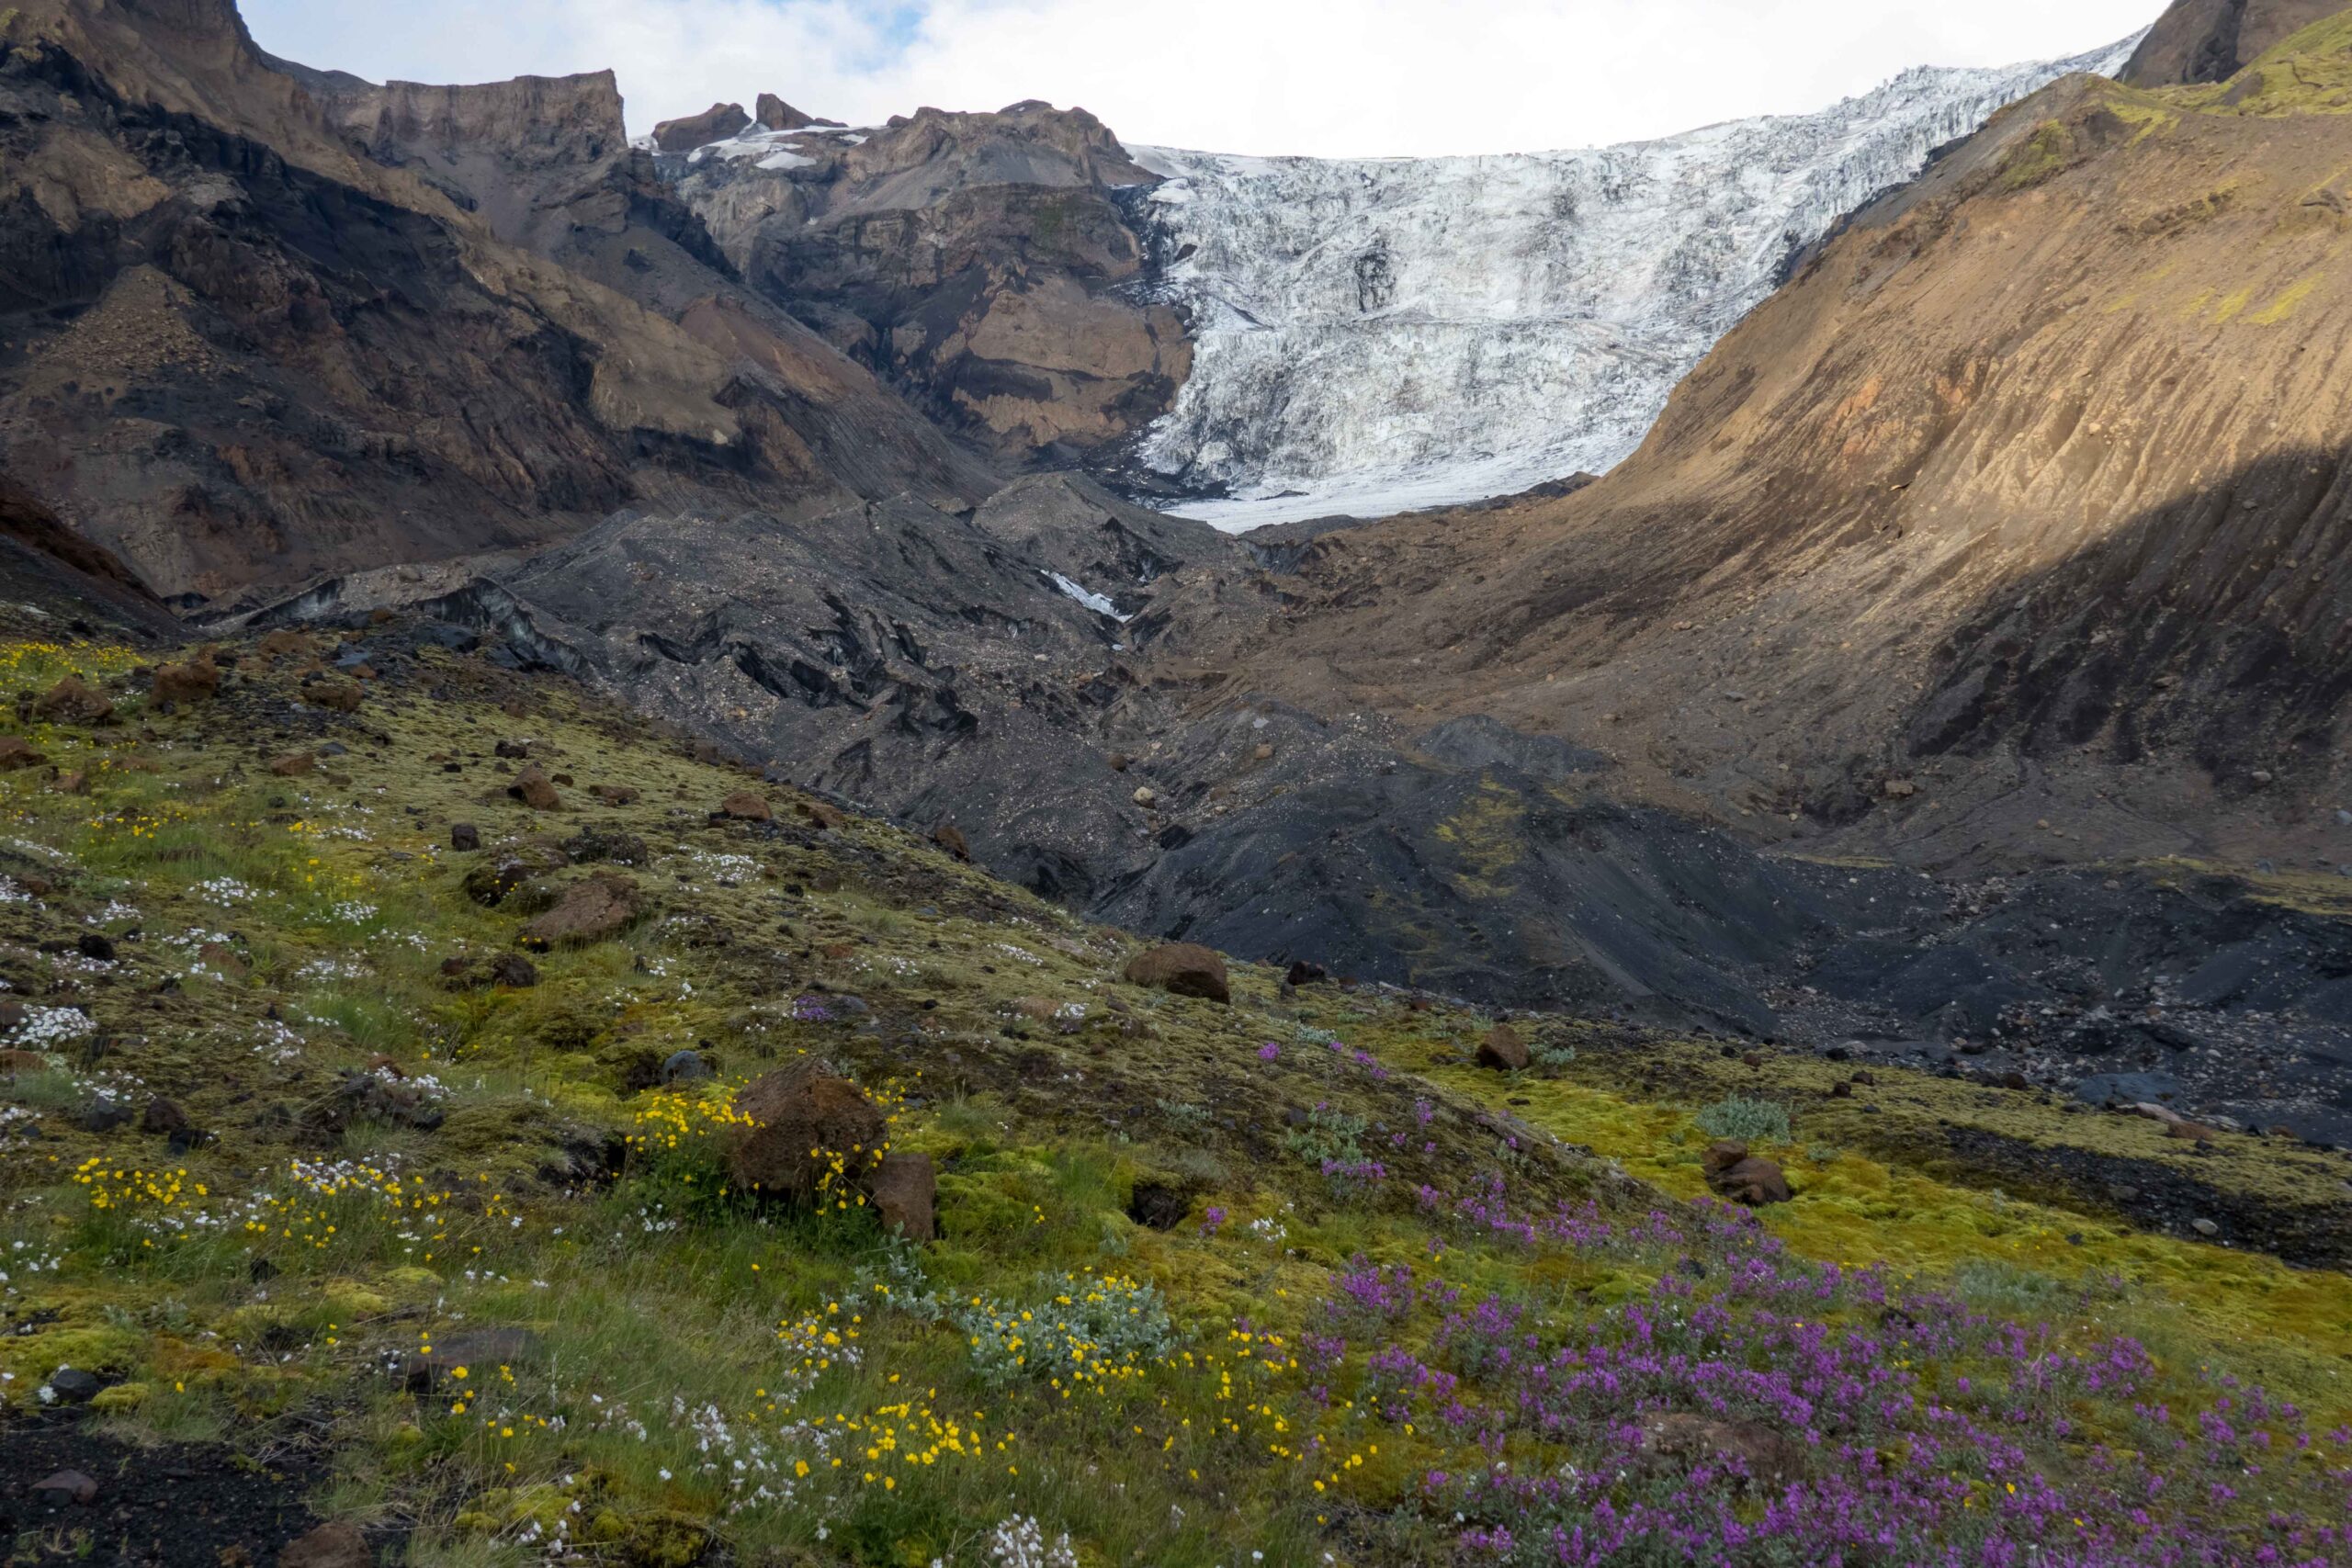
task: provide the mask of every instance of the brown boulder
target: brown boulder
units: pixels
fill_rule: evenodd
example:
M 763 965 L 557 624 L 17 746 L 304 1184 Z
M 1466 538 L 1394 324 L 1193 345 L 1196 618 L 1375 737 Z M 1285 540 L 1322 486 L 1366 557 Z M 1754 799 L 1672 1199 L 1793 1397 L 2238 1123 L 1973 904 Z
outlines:
M 715 104 L 702 114 L 660 122 L 655 126 L 653 135 L 656 148 L 662 152 L 680 153 L 734 136 L 753 123 L 739 103 Z
M 1751 1155 L 1746 1144 L 1734 1141 L 1718 1141 L 1705 1152 L 1701 1162 L 1709 1185 L 1721 1198 L 1750 1207 L 1792 1201 L 1792 1192 L 1781 1168 L 1773 1161 Z
M 737 1095 L 734 1109 L 750 1122 L 729 1153 L 729 1167 L 735 1180 L 742 1187 L 797 1201 L 811 1200 L 822 1190 L 829 1197 L 862 1184 L 878 1162 L 888 1126 L 883 1113 L 854 1081 L 827 1075 L 813 1063 L 785 1068 L 754 1080 Z M 843 1168 L 836 1174 L 831 1168 L 837 1159 Z
M 257 644 L 258 651 L 265 656 L 274 659 L 290 656 L 306 659 L 314 656 L 315 649 L 310 637 L 300 632 L 289 629 L 280 629 L 268 634 Z
M 1168 943 L 1136 955 L 1126 965 L 1123 975 L 1127 983 L 1166 990 L 1171 994 L 1228 1003 L 1232 998 L 1224 957 L 1211 949 L 1190 943 Z
M 42 765 L 48 761 L 46 755 L 40 752 L 22 738 L 16 736 L 0 737 L 0 771 L 14 771 Z
M 160 665 L 154 671 L 152 695 L 159 703 L 191 703 L 209 700 L 218 694 L 221 672 L 207 652 L 183 663 Z
M 304 700 L 316 706 L 333 711 L 347 714 L 356 712 L 362 702 L 362 690 L 356 683 L 340 681 L 326 681 L 305 686 L 302 694 Z
M 1477 1066 L 1498 1071 L 1523 1071 L 1531 1066 L 1532 1058 L 1527 1047 L 1509 1023 L 1498 1023 L 1490 1030 L 1479 1047 L 1476 1055 Z
M 35 715 L 45 721 L 92 724 L 103 722 L 113 715 L 112 701 L 74 675 L 66 675 L 35 704 Z
M 935 1235 L 936 1175 L 931 1156 L 913 1153 L 893 1153 L 884 1156 L 871 1180 L 871 1197 L 886 1232 L 896 1232 L 913 1241 L 929 1241 Z
M 590 793 L 601 802 L 608 806 L 620 807 L 635 803 L 640 796 L 640 791 L 631 786 L 600 784 L 591 787 Z
M 278 1568 L 372 1568 L 373 1560 L 361 1531 L 349 1522 L 338 1521 L 320 1526 L 284 1547 L 277 1556 Z
M 972 858 L 969 842 L 960 829 L 952 823 L 945 823 L 935 829 L 931 836 L 934 844 L 958 861 L 968 863 Z
M 773 820 L 773 810 L 764 797 L 752 791 L 740 791 L 728 795 L 720 804 L 718 815 L 728 819 L 755 822 L 765 822 Z
M 267 766 L 272 773 L 283 776 L 294 776 L 311 773 L 316 770 L 316 757 L 312 751 L 300 751 L 281 756 L 273 760 Z
M 1804 1450 L 1803 1444 L 1759 1422 L 1726 1421 L 1688 1413 L 1659 1413 L 1644 1418 L 1638 1445 L 1644 1453 L 1687 1465 L 1705 1464 L 1738 1470 L 1757 1488 L 1776 1490 L 1804 1474 Z
M 560 945 L 588 945 L 619 935 L 642 916 L 645 908 L 642 895 L 634 881 L 617 873 L 602 872 L 566 889 L 558 903 L 526 927 L 521 937 L 526 945 L 543 950 Z
M 0 1076 L 12 1076 L 21 1073 L 46 1071 L 49 1066 L 48 1058 L 38 1053 L 18 1049 L 0 1049 Z
M 556 810 L 560 808 L 561 799 L 554 785 L 542 770 L 535 765 L 525 769 L 506 790 L 509 795 L 536 810 Z
M 51 787 L 56 792 L 77 795 L 88 794 L 90 788 L 87 772 L 80 770 L 61 773 L 52 782 Z
M 836 831 L 847 826 L 848 818 L 844 813 L 823 801 L 808 799 L 797 802 L 795 807 L 797 813 L 821 829 Z

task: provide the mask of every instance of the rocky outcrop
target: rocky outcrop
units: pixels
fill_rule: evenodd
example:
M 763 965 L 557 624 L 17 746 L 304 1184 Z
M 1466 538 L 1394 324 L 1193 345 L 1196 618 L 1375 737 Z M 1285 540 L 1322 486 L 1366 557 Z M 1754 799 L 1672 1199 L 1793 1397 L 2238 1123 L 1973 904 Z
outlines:
M 909 393 L 928 413 L 1017 460 L 1105 454 L 1167 409 L 1192 363 L 1183 321 L 1171 308 L 1136 303 L 1118 289 L 1143 270 L 1145 247 L 1125 216 L 1119 193 L 1154 180 L 1091 114 L 1025 103 L 995 114 L 952 114 L 927 108 L 868 134 L 806 130 L 662 160 L 683 195 L 750 282 Z
M 2301 29 L 2346 9 L 2341 0 L 2174 0 L 2120 73 L 2120 79 L 2132 85 L 2150 88 L 2223 81 Z
M 716 104 L 701 114 L 657 123 L 653 134 L 654 147 L 664 152 L 683 152 L 732 137 L 753 123 L 739 103 Z
M 829 462 L 828 451 L 851 444 L 877 492 L 977 501 L 989 480 L 867 374 L 832 355 L 822 384 L 786 385 L 683 332 L 667 314 L 729 284 L 691 252 L 697 227 L 623 143 L 608 77 L 469 89 L 376 88 L 326 73 L 288 75 L 253 48 L 230 5 L 147 0 L 94 9 L 62 0 L 38 0 L 0 14 L 9 49 L 0 60 L 0 306 L 17 350 L 0 371 L 0 442 L 15 479 L 165 595 L 206 595 L 394 562 L 530 549 L 649 493 L 836 505 L 863 492 Z M 665 288 L 624 288 L 634 252 Z M 816 340 L 772 308 L 770 332 Z
M 805 128 L 816 123 L 813 118 L 794 107 L 774 94 L 763 92 L 758 95 L 753 118 L 756 124 L 768 130 L 793 130 Z

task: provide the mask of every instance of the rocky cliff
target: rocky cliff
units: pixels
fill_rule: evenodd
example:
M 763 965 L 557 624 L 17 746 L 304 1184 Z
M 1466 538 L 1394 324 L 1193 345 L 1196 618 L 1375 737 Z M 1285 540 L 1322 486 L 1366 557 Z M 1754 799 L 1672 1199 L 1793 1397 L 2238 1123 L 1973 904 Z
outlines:
M 2301 29 L 2343 9 L 2336 0 L 2175 0 L 2136 50 L 2119 78 L 2131 85 L 2149 88 L 2223 81 Z
M 1122 196 L 1154 180 L 1090 114 L 1024 102 L 991 115 L 924 110 L 876 130 L 744 130 L 662 159 L 662 167 L 752 287 L 803 317 L 942 421 L 1017 462 L 1102 457 L 1165 411 L 1191 368 L 1190 344 L 1179 312 L 1130 297 L 1147 257 Z
M 20 480 L 164 592 L 206 594 L 390 561 L 528 548 L 649 495 L 838 502 L 910 489 L 962 503 L 989 488 L 975 468 L 854 367 L 810 344 L 825 377 L 797 387 L 752 371 L 668 318 L 687 302 L 600 284 L 581 257 L 594 250 L 613 282 L 627 282 L 633 234 L 659 232 L 633 206 L 609 80 L 512 84 L 492 89 L 378 89 L 323 73 L 292 75 L 257 51 L 226 0 L 132 0 L 98 9 L 44 0 L 6 12 L 0 130 L 0 303 L 11 330 L 0 363 L 0 452 Z M 701 264 L 672 240 L 682 294 Z

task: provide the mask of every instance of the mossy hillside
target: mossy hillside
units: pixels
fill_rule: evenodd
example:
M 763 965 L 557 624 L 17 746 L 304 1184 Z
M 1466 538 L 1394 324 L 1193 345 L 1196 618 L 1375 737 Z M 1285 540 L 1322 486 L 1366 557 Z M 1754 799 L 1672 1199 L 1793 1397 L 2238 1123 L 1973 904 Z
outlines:
M 1452 1548 L 1425 1478 L 1464 1459 L 1441 1424 L 1373 1417 L 1359 1361 L 1301 1353 L 1361 1268 L 1532 1304 L 1560 1332 L 1609 1320 L 1679 1276 L 1662 1243 L 1522 1241 L 1454 1212 L 1499 1179 L 1512 1215 L 1587 1214 L 1629 1236 L 1654 1205 L 1696 1190 L 1691 1117 L 1723 1089 L 1703 1046 L 1646 1039 L 1636 1059 L 1600 1028 L 1555 1020 L 1535 1030 L 1552 1068 L 1509 1079 L 1467 1066 L 1489 1020 L 1437 999 L 1316 987 L 1286 998 L 1273 972 L 1238 966 L 1233 1008 L 1138 991 L 1116 979 L 1133 939 L 1085 926 L 903 834 L 769 788 L 775 823 L 712 822 L 710 808 L 754 782 L 559 683 L 398 649 L 350 717 L 300 701 L 306 653 L 244 653 L 220 700 L 168 716 L 143 705 L 120 658 L 77 649 L 18 650 L 17 681 L 36 691 L 70 666 L 116 684 L 120 721 L 95 728 L 20 719 L 17 730 L 91 790 L 61 794 L 40 768 L 9 774 L 0 970 L 28 1004 L 87 1011 L 0 1095 L 20 1116 L 0 1141 L 6 1420 L 28 1414 L 32 1382 L 70 1363 L 114 1380 L 96 1420 L 148 1442 L 323 1431 L 335 1480 L 314 1502 L 415 1562 L 537 1562 L 554 1535 L 628 1562 L 992 1562 L 991 1531 L 1031 1517 L 1084 1562 L 1418 1562 Z M 2212 1398 L 2207 1368 L 2263 1377 L 2328 1410 L 2343 1348 L 2322 1323 L 2344 1281 L 2047 1210 L 1984 1235 L 1985 1196 L 1965 1165 L 1781 1151 L 1804 1193 L 1769 1224 L 1815 1257 L 1895 1260 L 2080 1333 L 2184 1303 L 2166 1360 L 2184 1413 Z M 729 1191 L 718 1155 L 729 1086 L 808 1052 L 901 1098 L 891 1141 L 939 1162 L 941 1238 L 918 1253 L 888 1249 L 861 1208 L 786 1213 Z M 535 987 L 450 986 L 443 960 L 511 952 L 537 892 L 484 908 L 463 890 L 469 870 L 584 829 L 643 842 L 647 918 L 612 942 L 537 954 Z M 1130 1279 L 1165 1305 L 1172 1337 L 1147 1352 L 1096 1348 L 1004 1377 L 960 1324 L 984 1302 L 1010 1320 L 1050 1324 Z M 209 1139 L 175 1154 L 160 1134 L 76 1124 L 106 1087 L 172 1100 Z M 493 740 L 526 739 L 566 807 L 537 814 L 508 798 Z M 349 1106 L 351 1075 L 433 1089 L 434 1127 Z M 649 1071 L 687 1046 L 718 1066 L 715 1084 L 649 1088 Z M 2081 1122 L 2027 1101 L 1982 1112 L 2050 1136 Z M 1434 1356 L 1435 1309 L 1417 1306 L 1380 1332 Z M 401 1372 L 427 1346 L 469 1356 L 416 1393 Z M 1540 1472 L 1568 1454 L 1518 1434 L 1507 1451 Z M 1797 1138 L 1862 1143 L 1800 1104 Z M 335 747 L 307 773 L 271 773 L 269 759 Z M 447 850 L 451 820 L 479 823 L 488 850 Z M 2128 1303 L 2098 1292 L 2149 1251 Z M 2086 1233 L 2081 1250 L 2027 1240 L 2061 1223 Z M 594 784 L 630 784 L 636 802 L 598 804 Z
M 2314 23 L 2280 42 L 2223 83 L 2165 89 L 2161 96 L 2198 113 L 2266 117 L 2352 112 L 2352 16 L 2339 14 Z

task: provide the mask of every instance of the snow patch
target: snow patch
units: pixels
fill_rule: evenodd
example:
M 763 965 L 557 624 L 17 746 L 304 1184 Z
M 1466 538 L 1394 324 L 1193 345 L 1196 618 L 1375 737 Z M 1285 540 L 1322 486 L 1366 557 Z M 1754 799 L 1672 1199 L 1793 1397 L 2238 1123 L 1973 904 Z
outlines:
M 1123 625 L 1131 620 L 1133 616 L 1118 614 L 1113 601 L 1104 595 L 1091 592 L 1058 572 L 1045 570 L 1044 573 L 1067 596 L 1091 611 L 1108 617 Z

